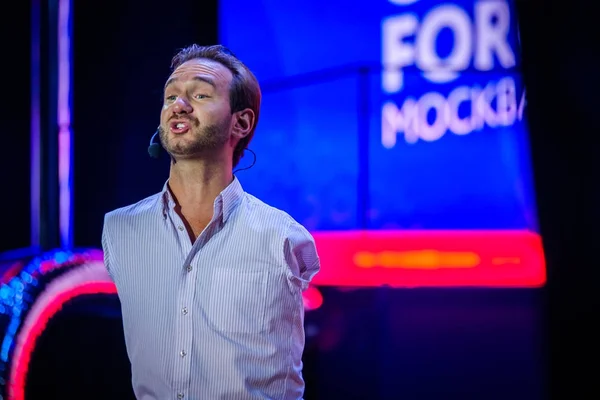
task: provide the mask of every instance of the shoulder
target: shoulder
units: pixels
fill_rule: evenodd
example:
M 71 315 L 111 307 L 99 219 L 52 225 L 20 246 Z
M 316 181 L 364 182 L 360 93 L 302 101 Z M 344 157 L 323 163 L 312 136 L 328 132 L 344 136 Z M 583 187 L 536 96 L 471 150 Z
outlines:
M 248 222 L 252 228 L 253 233 L 260 231 L 271 234 L 276 231 L 280 240 L 277 244 L 279 250 L 283 250 L 283 257 L 294 280 L 300 282 L 303 289 L 307 287 L 308 283 L 320 268 L 320 260 L 312 234 L 301 224 L 286 212 L 271 206 L 251 195 L 246 194 L 246 207 L 248 211 L 249 218 Z
M 284 211 L 270 205 L 250 194 L 245 193 L 246 204 L 245 205 L 253 219 L 255 219 L 258 225 L 268 227 L 276 227 L 281 228 L 284 233 L 293 225 L 300 225 L 291 215 Z
M 251 222 L 254 226 L 258 226 L 271 231 L 276 230 L 281 236 L 283 240 L 294 246 L 305 243 L 314 243 L 313 235 L 300 223 L 289 214 L 282 210 L 272 206 L 253 196 L 246 193 L 247 204 L 251 217 L 255 221 Z
M 156 213 L 159 209 L 162 193 L 157 193 L 139 201 L 133 204 L 115 209 L 106 213 L 104 219 L 104 225 L 105 229 L 118 225 L 127 224 L 138 221 L 149 215 Z

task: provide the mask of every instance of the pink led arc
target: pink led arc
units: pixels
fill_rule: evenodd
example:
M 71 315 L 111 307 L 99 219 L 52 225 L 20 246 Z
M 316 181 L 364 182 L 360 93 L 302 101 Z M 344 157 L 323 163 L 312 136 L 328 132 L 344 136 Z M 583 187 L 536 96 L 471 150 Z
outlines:
M 116 294 L 116 289 L 101 261 L 95 261 L 68 272 L 52 281 L 36 301 L 25 321 L 17 340 L 12 358 L 8 391 L 8 400 L 25 400 L 25 384 L 31 356 L 38 340 L 49 322 L 62 308 L 69 301 L 79 296 L 91 294 Z

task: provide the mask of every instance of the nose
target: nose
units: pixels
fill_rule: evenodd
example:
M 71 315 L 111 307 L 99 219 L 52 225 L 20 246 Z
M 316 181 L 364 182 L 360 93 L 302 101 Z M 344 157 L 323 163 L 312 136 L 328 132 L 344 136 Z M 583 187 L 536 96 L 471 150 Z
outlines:
M 185 114 L 190 113 L 194 110 L 193 109 L 186 99 L 180 96 L 179 95 L 173 105 L 173 113 L 178 114 Z

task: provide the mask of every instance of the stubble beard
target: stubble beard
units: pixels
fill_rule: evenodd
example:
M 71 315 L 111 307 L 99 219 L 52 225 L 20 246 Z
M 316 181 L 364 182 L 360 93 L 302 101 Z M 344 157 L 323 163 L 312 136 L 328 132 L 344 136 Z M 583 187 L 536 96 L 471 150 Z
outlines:
M 168 132 L 164 130 L 162 126 L 159 129 L 160 140 L 163 147 L 171 156 L 182 159 L 186 159 L 210 156 L 225 145 L 228 141 L 227 126 L 226 122 L 203 126 L 191 121 L 191 132 L 185 133 L 189 136 L 185 138 L 170 138 Z

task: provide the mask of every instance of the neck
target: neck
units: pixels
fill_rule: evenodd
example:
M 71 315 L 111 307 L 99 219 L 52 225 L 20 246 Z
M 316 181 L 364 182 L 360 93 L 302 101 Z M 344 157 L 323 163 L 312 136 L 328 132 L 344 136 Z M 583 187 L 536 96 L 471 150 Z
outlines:
M 180 160 L 173 164 L 172 162 L 169 177 L 169 188 L 181 206 L 189 205 L 193 205 L 197 207 L 209 207 L 212 211 L 212 206 L 216 197 L 231 183 L 233 179 L 231 163 L 223 162 L 215 162 L 215 160 Z

